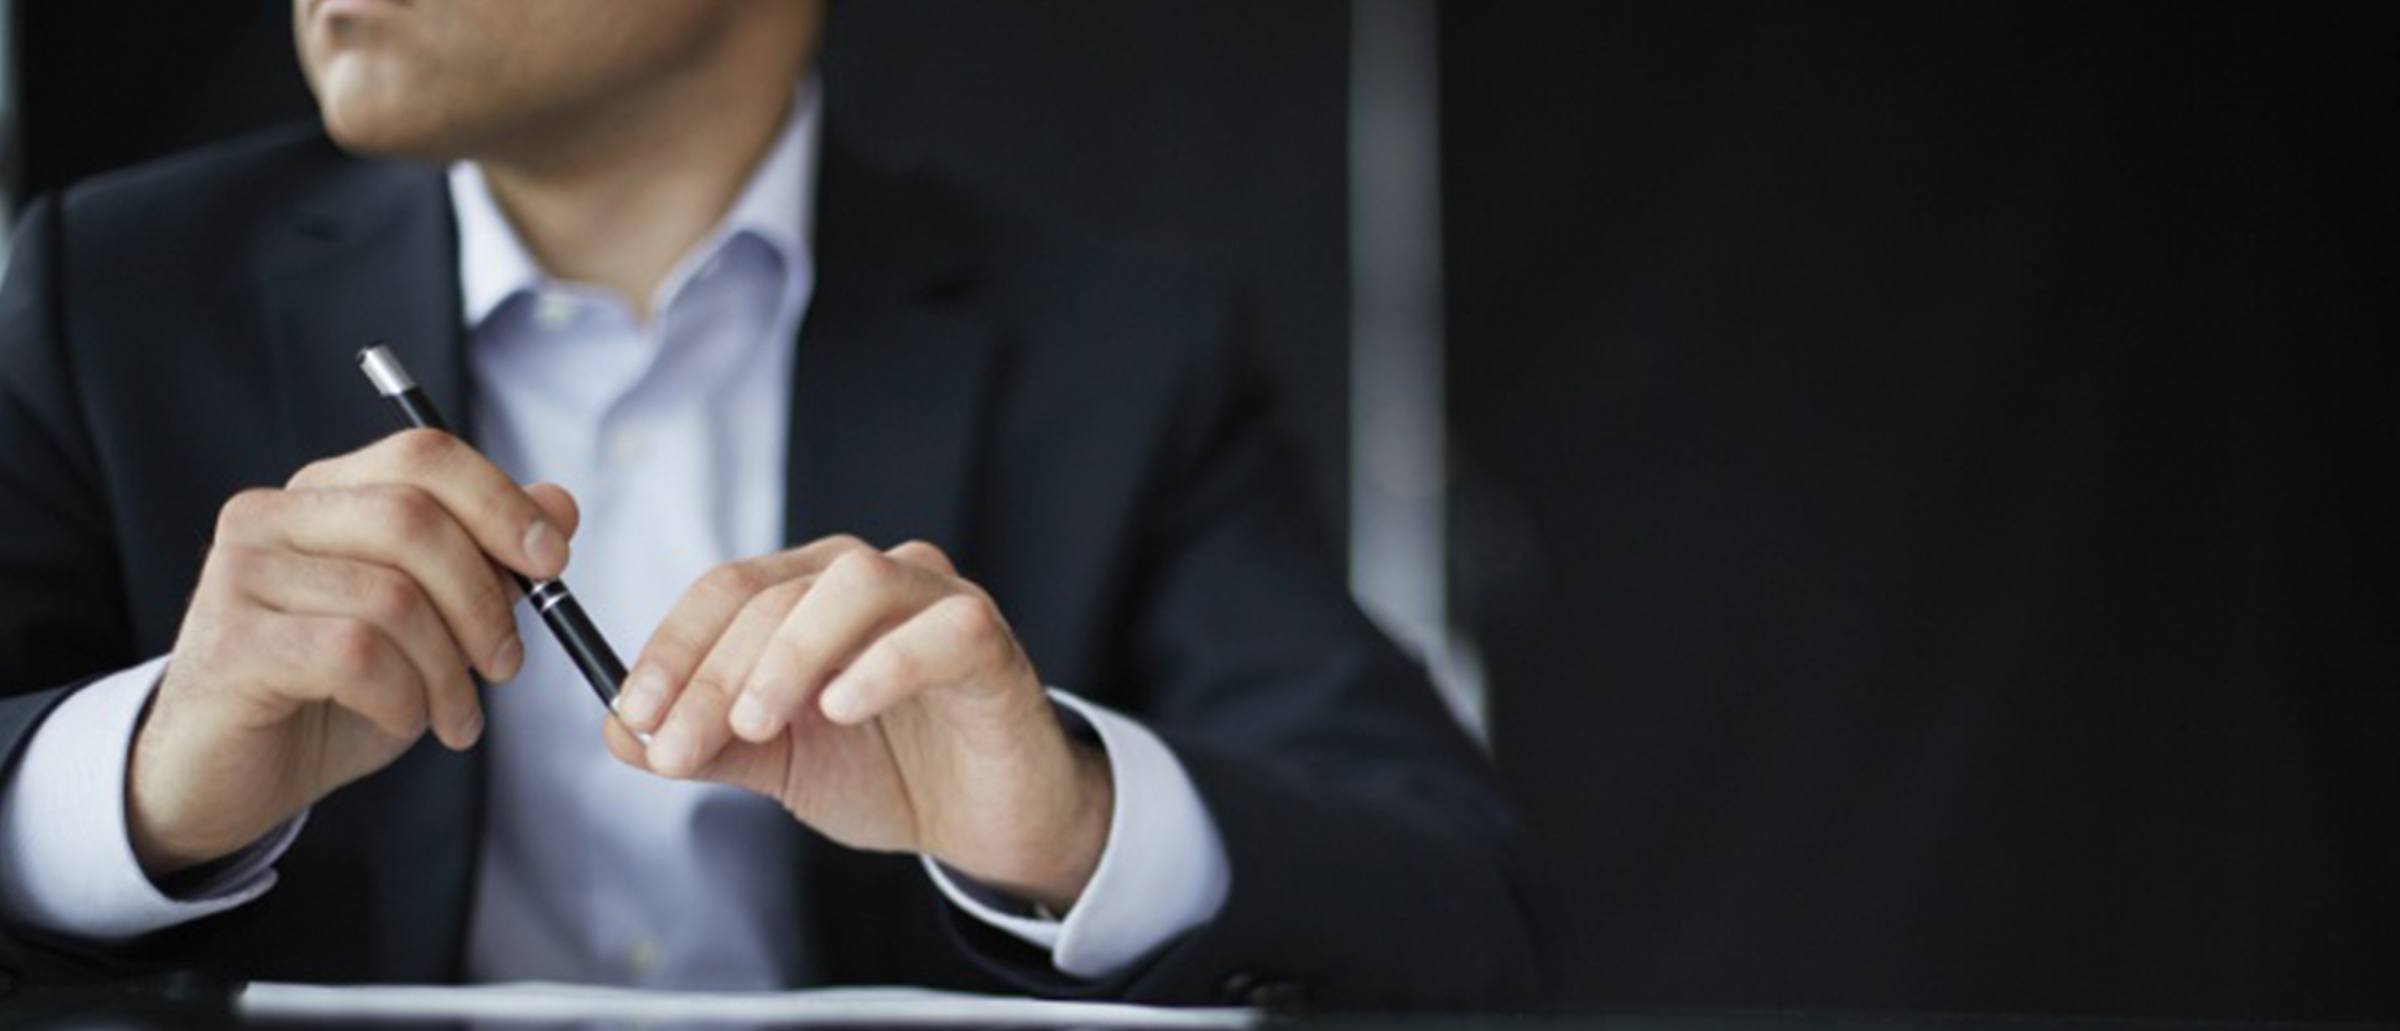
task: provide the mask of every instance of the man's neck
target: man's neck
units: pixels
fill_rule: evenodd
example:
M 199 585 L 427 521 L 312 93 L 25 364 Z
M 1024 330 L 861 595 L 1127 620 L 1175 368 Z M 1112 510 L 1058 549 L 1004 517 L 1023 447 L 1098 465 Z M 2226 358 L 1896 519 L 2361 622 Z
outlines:
M 605 286 L 621 295 L 639 320 L 647 321 L 654 293 L 679 260 L 721 220 L 778 136 L 795 97 L 791 79 L 752 77 L 747 81 L 695 84 L 682 92 L 615 104 L 587 120 L 572 119 L 542 139 L 477 161 L 493 196 L 532 255 L 551 277 Z

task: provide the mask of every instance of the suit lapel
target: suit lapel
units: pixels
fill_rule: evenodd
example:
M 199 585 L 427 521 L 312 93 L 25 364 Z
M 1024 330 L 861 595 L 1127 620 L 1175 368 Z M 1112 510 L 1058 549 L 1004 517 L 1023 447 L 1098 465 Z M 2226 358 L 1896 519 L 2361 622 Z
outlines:
M 294 219 L 261 268 L 273 340 L 271 366 L 287 451 L 299 462 L 352 450 L 399 428 L 399 422 L 358 371 L 356 352 L 378 341 L 390 346 L 462 434 L 468 412 L 453 222 L 440 173 L 418 166 L 361 162 L 344 167 L 321 194 L 297 200 Z M 352 871 L 335 890 L 362 896 L 337 900 L 342 909 L 364 910 L 358 936 L 367 969 L 397 980 L 449 980 L 459 975 L 482 818 L 481 752 L 450 753 L 429 737 L 388 768 L 344 789 L 319 805 L 294 851 L 309 850 L 324 869 Z
M 787 474 L 785 534 L 793 545 L 835 533 L 853 533 L 883 548 L 914 538 L 932 541 L 966 565 L 967 530 L 981 426 L 999 354 L 991 332 L 959 312 L 967 256 L 963 228 L 905 181 L 863 165 L 839 147 L 827 147 L 820 177 L 816 244 L 817 286 L 797 342 Z
M 361 163 L 321 201 L 298 212 L 282 248 L 269 259 L 264 286 L 278 338 L 274 368 L 288 442 L 297 455 L 312 456 L 345 452 L 400 428 L 395 415 L 377 399 L 357 367 L 356 354 L 379 341 L 393 349 L 438 406 L 464 432 L 466 390 L 454 227 L 441 175 L 422 167 Z

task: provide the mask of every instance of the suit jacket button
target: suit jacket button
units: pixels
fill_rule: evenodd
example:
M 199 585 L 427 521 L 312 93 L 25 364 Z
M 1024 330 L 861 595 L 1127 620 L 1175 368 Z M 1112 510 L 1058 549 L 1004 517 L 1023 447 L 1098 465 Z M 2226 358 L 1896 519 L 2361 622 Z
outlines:
M 1247 1004 L 1263 1011 L 1278 1013 L 1293 1013 L 1302 1010 L 1306 1005 L 1307 993 L 1301 981 L 1290 979 L 1264 979 L 1251 989 L 1246 1000 Z
M 1237 970 L 1223 978 L 1219 985 L 1219 996 L 1231 1004 L 1247 1005 L 1251 996 L 1260 983 L 1261 979 L 1257 972 L 1250 970 Z

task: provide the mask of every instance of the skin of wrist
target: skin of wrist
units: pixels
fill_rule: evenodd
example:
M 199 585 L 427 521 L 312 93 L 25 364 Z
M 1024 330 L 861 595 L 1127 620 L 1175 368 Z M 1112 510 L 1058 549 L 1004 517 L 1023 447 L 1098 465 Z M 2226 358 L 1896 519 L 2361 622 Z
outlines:
M 1107 758 L 1097 746 L 1081 742 L 1067 743 L 1070 773 L 1065 779 L 1063 816 L 1044 837 L 1042 846 L 1029 851 L 1013 868 L 983 872 L 963 864 L 951 864 L 986 885 L 1042 906 L 1048 912 L 1063 915 L 1074 906 L 1090 883 L 1110 834 L 1114 801 L 1114 785 Z
M 160 752 L 172 746 L 159 728 L 159 709 L 173 706 L 168 686 L 162 683 L 140 713 L 128 755 L 123 801 L 129 841 L 142 872 L 155 880 L 232 855 L 264 831 L 231 826 L 223 812 L 194 814 L 178 802 L 188 800 L 177 783 L 156 783 L 158 772 L 178 767 Z
M 146 791 L 145 773 L 156 765 L 156 741 L 151 726 L 158 700 L 154 692 L 138 719 L 133 744 L 128 753 L 124 803 L 128 834 L 137 862 L 145 874 L 155 880 L 201 864 L 209 859 L 200 850 L 176 841 L 164 826 L 172 821 L 160 820 L 153 804 L 156 792 Z
M 1070 746 L 1074 756 L 1079 800 L 1078 815 L 1068 839 L 1075 844 L 1062 852 L 1075 859 L 1057 878 L 1040 887 L 1035 900 L 1056 913 L 1064 914 L 1078 901 L 1090 883 L 1109 838 L 1114 804 L 1113 778 L 1105 755 L 1095 745 L 1076 743 Z

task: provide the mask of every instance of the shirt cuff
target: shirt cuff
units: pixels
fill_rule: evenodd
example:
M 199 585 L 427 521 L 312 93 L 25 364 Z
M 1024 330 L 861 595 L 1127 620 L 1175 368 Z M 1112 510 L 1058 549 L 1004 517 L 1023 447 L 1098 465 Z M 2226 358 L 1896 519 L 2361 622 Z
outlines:
M 61 702 L 31 735 L 14 775 L 0 783 L 0 913 L 13 923 L 75 938 L 104 942 L 125 940 L 242 905 L 267 891 L 276 882 L 272 864 L 291 846 L 306 818 L 304 812 L 240 853 L 176 877 L 176 891 L 170 895 L 141 870 L 131 844 L 125 805 L 125 781 L 135 729 L 165 667 L 164 656 L 90 683 Z
M 1212 919 L 1222 907 L 1229 885 L 1229 863 L 1216 825 L 1181 763 L 1158 737 L 1136 721 L 1061 691 L 1051 690 L 1052 701 L 1089 725 L 1108 759 L 1114 793 L 1110 831 L 1094 873 L 1075 906 L 1060 920 L 1003 911 L 1012 900 L 957 876 L 926 856 L 923 861 L 936 886 L 952 903 L 979 920 L 1051 953 L 1053 966 L 1071 976 L 1096 980 L 1116 974 L 1177 936 Z

